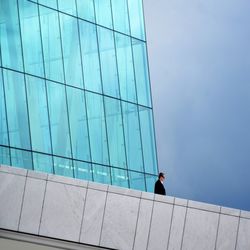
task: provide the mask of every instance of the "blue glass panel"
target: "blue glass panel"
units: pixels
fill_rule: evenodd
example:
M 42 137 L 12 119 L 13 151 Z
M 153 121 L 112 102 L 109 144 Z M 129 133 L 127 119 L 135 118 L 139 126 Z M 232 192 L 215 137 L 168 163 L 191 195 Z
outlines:
M 114 30 L 116 30 L 126 34 L 130 34 L 130 29 L 129 25 L 128 12 L 127 0 L 111 0 L 112 4 L 112 9 L 114 25 Z
M 151 107 L 151 101 L 150 88 L 149 77 L 148 68 L 147 57 L 146 46 L 144 42 L 139 41 L 135 39 L 132 39 L 133 46 L 134 64 L 136 80 L 138 103 L 147 106 Z
M 131 38 L 127 36 L 117 33 L 115 33 L 115 37 L 116 45 L 117 56 L 118 70 L 120 87 L 121 97 L 124 100 L 126 100 L 137 103 L 136 96 L 135 82 L 134 73 L 133 62 L 131 44 Z
M 86 180 L 93 181 L 92 174 L 92 168 L 90 163 L 83 162 L 77 161 L 73 161 L 75 174 L 75 178 Z
M 147 190 L 145 191 L 150 192 L 154 192 L 154 186 L 157 179 L 157 176 L 149 175 L 145 175 L 146 179 L 146 182 Z
M 148 108 L 142 107 L 140 105 L 139 110 L 140 122 L 141 128 L 142 142 L 143 150 L 145 173 L 157 174 L 158 170 L 157 165 L 156 155 L 155 142 L 154 130 L 153 125 L 153 119 L 152 110 Z
M 129 171 L 129 176 L 130 188 L 139 190 L 144 191 L 146 190 L 144 174 L 143 173 L 133 172 L 134 171 Z
M 93 173 L 94 181 L 97 182 L 105 184 L 109 184 L 111 183 L 110 176 L 110 167 L 107 167 L 103 166 L 94 164 L 92 165 L 93 167 Z
M 29 169 L 31 170 L 33 169 L 32 158 L 31 152 L 22 150 L 14 149 L 11 148 L 11 158 L 12 166 L 16 167 L 20 167 L 25 169 Z
M 52 8 L 57 9 L 57 0 L 37 0 L 39 4 L 41 4 L 45 6 L 51 7 Z
M 0 144 L 3 145 L 9 145 L 8 139 L 7 122 L 6 112 L 5 105 L 5 101 L 4 86 L 2 76 L 2 69 L 0 69 Z
M 143 171 L 143 166 L 142 151 L 140 133 L 138 114 L 137 106 L 126 102 L 122 102 L 123 117 L 124 125 L 125 140 L 126 144 L 127 159 L 128 167 L 132 170 Z
M 145 40 L 144 20 L 142 1 L 143 0 L 128 0 L 129 13 L 130 23 L 131 32 L 131 36 L 144 40 Z
M 83 19 L 93 22 L 95 22 L 94 5 L 93 0 L 87 0 L 81 1 L 83 0 L 77 0 L 77 4 L 78 16 Z
M 60 156 L 71 157 L 70 137 L 69 133 L 68 116 L 66 103 L 65 86 L 55 83 L 47 81 L 48 97 L 48 104 L 49 108 L 50 120 L 52 139 L 53 153 Z
M 24 61 L 25 71 L 32 74 L 40 76 L 44 76 L 43 60 L 42 55 L 42 51 L 40 31 L 39 21 L 38 14 L 38 9 L 37 4 L 35 4 L 26 0 L 19 0 L 19 6 L 20 20 L 22 36 L 22 43 L 23 47 Z
M 3 71 L 4 75 L 5 91 L 6 96 L 7 110 L 8 125 L 9 131 L 10 146 L 17 147 L 25 149 L 31 149 L 30 141 L 30 137 L 28 120 L 27 105 L 24 80 L 24 75 L 19 73 L 14 72 L 7 70 Z
M 89 143 L 87 125 L 87 121 L 85 103 L 84 92 L 81 90 L 69 87 L 67 87 L 68 109 L 69 113 L 69 117 L 71 136 L 72 148 L 73 158 L 83 160 L 90 161 L 90 156 Z
M 72 160 L 64 158 L 57 157 L 53 157 L 54 161 L 54 170 L 56 175 L 60 175 L 70 177 L 74 177 L 73 171 Z
M 0 164 L 9 165 L 10 165 L 10 149 L 8 147 L 4 147 L 0 146 Z
M 128 188 L 128 175 L 127 170 L 112 168 L 111 169 L 112 181 L 112 185 L 120 186 L 123 187 Z
M 76 16 L 76 5 L 75 0 L 58 0 L 58 9 L 63 12 L 70 14 L 74 16 Z
M 110 157 L 110 164 L 111 166 L 115 166 L 123 168 L 127 168 L 126 163 L 125 146 L 123 128 L 121 112 L 121 104 L 119 100 L 111 98 L 105 97 L 104 96 L 105 105 L 106 121 L 107 125 L 108 141 Z
M 94 91 L 100 93 L 102 93 L 102 89 L 100 73 L 100 66 L 98 50 L 97 41 L 96 25 L 83 21 L 79 21 L 80 37 L 81 43 L 82 61 L 84 74 L 84 78 L 85 88 L 88 90 Z
M 81 63 L 80 53 L 79 40 L 78 32 L 77 19 L 70 16 L 64 14 L 60 14 L 60 23 L 62 40 L 63 54 L 64 65 L 66 82 L 69 86 L 70 85 L 82 88 L 83 86 L 82 72 Z
M 28 76 L 26 74 L 27 94 L 28 101 L 29 107 L 29 112 L 30 126 L 32 142 L 32 148 L 33 150 L 47 153 L 51 153 L 51 145 L 50 132 L 48 116 L 48 111 L 46 93 L 45 80 L 39 78 Z
M 103 98 L 101 95 L 92 93 L 86 92 L 87 110 L 88 117 L 89 131 L 90 142 L 92 159 L 93 162 L 104 164 L 109 164 L 109 158 L 107 144 L 107 139 L 105 121 L 103 103 Z
M 113 31 L 103 28 L 99 27 L 97 28 L 98 32 L 99 46 L 101 64 L 101 68 L 103 87 L 104 94 L 120 98 L 119 97 L 119 87 L 117 73 L 116 61 L 116 57 L 114 45 L 114 40 Z
M 43 154 L 35 153 L 33 153 L 33 158 L 34 170 L 49 173 L 53 173 L 53 167 L 52 156 Z
M 0 40 L 2 55 L 2 62 L 3 66 L 18 70 L 23 71 L 22 53 L 21 48 L 20 31 L 19 26 L 17 6 L 17 0 L 12 0 L 4 1 L 6 0 L 1 0 L 0 3 Z
M 94 0 L 95 5 L 96 23 L 101 25 L 105 27 L 112 28 L 113 28 L 112 21 L 111 11 L 111 7 L 110 0 Z
M 40 7 L 40 11 L 41 29 L 43 49 L 44 54 L 45 70 L 46 78 L 64 83 L 63 66 L 61 49 L 60 34 L 58 16 L 57 12 L 48 8 Z

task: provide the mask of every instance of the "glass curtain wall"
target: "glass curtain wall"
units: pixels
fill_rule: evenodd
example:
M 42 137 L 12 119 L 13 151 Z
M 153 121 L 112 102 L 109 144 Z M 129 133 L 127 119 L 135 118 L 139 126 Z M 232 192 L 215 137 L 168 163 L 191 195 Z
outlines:
M 144 25 L 142 0 L 0 0 L 0 163 L 28 169 L 142 190 L 151 191 L 158 172 L 149 76 Z

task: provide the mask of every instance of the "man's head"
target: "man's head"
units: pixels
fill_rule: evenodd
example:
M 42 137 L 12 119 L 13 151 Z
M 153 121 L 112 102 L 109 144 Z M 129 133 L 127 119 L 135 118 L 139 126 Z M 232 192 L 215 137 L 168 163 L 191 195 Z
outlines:
M 159 180 L 162 182 L 163 182 L 165 178 L 165 174 L 161 172 L 160 172 L 158 176 Z

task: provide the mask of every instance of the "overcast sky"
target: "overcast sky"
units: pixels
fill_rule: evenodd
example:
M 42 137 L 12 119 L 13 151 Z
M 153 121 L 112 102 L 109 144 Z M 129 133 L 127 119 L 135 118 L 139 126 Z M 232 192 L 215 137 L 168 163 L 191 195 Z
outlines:
M 169 195 L 243 209 L 250 211 L 250 0 L 190 0 L 144 0 L 144 4 L 151 82 L 152 89 L 159 169 L 167 173 L 167 178 L 165 186 Z

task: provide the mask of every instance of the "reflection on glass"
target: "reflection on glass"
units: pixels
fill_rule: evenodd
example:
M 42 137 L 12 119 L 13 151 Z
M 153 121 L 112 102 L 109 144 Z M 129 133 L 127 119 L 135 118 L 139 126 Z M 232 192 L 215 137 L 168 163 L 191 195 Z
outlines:
M 21 30 L 22 36 L 22 41 L 25 71 L 35 75 L 44 77 L 44 72 L 42 54 L 41 38 L 40 33 L 39 21 L 38 12 L 38 5 L 26 0 L 19 0 L 18 3 L 19 3 L 20 23 Z
M 145 175 L 146 179 L 146 182 L 147 192 L 154 192 L 154 186 L 157 179 L 157 177 L 153 175 Z
M 110 175 L 110 167 L 108 167 L 100 165 L 93 164 L 92 167 L 93 165 L 93 173 L 94 181 L 97 182 L 103 183 L 106 184 L 111 184 Z
M 133 63 L 131 44 L 131 38 L 127 36 L 117 33 L 115 33 L 115 37 L 117 56 L 117 61 L 119 78 L 121 97 L 121 99 L 130 101 L 136 103 L 137 101 L 136 97 L 135 80 L 134 74 Z
M 107 127 L 108 139 L 110 158 L 110 164 L 111 166 L 115 166 L 123 168 L 127 167 L 126 163 L 125 150 L 125 146 L 123 128 L 121 112 L 121 105 L 120 101 L 112 98 L 105 97 L 104 99 L 105 103 L 105 107 L 106 119 Z
M 119 91 L 118 77 L 117 75 L 116 58 L 114 44 L 114 39 L 113 34 L 114 33 L 109 30 L 104 28 L 98 27 L 97 29 L 98 33 L 99 49 L 100 52 L 101 68 L 103 87 L 104 94 L 106 94 L 110 96 L 118 97 L 120 96 Z
M 128 175 L 127 170 L 112 168 L 111 169 L 112 181 L 112 185 L 120 186 L 123 187 L 128 188 Z
M 133 48 L 134 64 L 136 80 L 137 91 L 138 99 L 138 103 L 141 104 L 145 106 L 151 107 L 150 88 L 147 59 L 146 48 L 146 47 L 145 43 L 137 40 L 136 39 L 132 39 Z
M 0 69 L 0 144 L 3 145 L 9 145 L 8 139 L 7 122 L 6 111 L 5 107 L 5 103 L 4 86 L 2 76 L 2 69 Z
M 62 14 L 60 12 L 60 24 L 62 41 L 63 55 L 63 56 L 65 75 L 66 84 L 78 87 L 83 88 L 83 84 L 82 73 L 80 53 L 79 39 L 78 32 L 77 19 L 72 17 L 68 15 Z
M 142 107 L 140 105 L 139 109 L 139 113 L 141 129 L 143 151 L 144 161 L 145 172 L 157 175 L 157 164 L 155 146 L 155 140 L 153 126 L 153 121 L 152 110 L 148 108 Z
M 129 171 L 129 176 L 130 188 L 135 189 L 141 190 L 142 191 L 146 191 L 145 182 L 144 174 L 142 173 L 135 172 L 131 171 Z
M 8 165 L 12 164 L 10 162 L 10 149 L 7 147 L 0 146 L 0 163 L 3 164 Z
M 4 75 L 5 91 L 6 100 L 7 106 L 7 112 L 8 124 L 9 132 L 10 146 L 26 149 L 31 149 L 29 128 L 27 108 L 27 103 L 26 99 L 24 79 L 24 75 L 22 74 L 7 70 L 3 70 Z
M 92 21 L 90 22 L 95 22 L 94 5 L 93 0 L 87 0 L 81 1 L 83 0 L 77 0 L 77 4 L 78 16 L 79 17 L 85 20 Z
M 11 148 L 11 158 L 12 166 L 17 167 L 19 167 L 32 170 L 33 169 L 32 158 L 31 152 L 22 150 L 14 149 Z
M 92 168 L 90 163 L 83 162 L 77 161 L 73 161 L 74 168 L 75 178 L 86 180 L 93 181 L 92 174 Z
M 33 153 L 33 158 L 34 170 L 42 172 L 50 173 L 54 173 L 53 168 L 52 156 L 50 155 L 41 154 L 37 153 Z
M 137 105 L 125 102 L 122 102 L 123 118 L 124 124 L 124 128 L 126 147 L 127 156 L 128 168 L 131 170 L 143 171 L 143 166 L 142 151 L 141 142 L 140 131 L 138 115 Z
M 97 163 L 104 164 L 109 164 L 109 157 L 108 153 L 107 140 L 106 129 L 104 112 L 103 101 L 103 96 L 96 94 L 86 92 L 87 110 L 88 116 L 89 132 L 91 151 L 92 157 L 92 161 Z
M 58 157 L 53 157 L 54 161 L 54 170 L 56 175 L 60 175 L 70 177 L 74 177 L 72 161 L 71 159 L 62 158 Z
M 40 6 L 40 14 L 41 30 L 43 49 L 44 54 L 45 72 L 47 79 L 54 80 L 60 82 L 64 82 L 63 66 L 61 49 L 60 34 L 58 17 L 58 13 L 48 8 Z
M 67 157 L 71 157 L 70 137 L 69 132 L 68 116 L 66 102 L 65 88 L 63 85 L 47 81 L 48 99 L 48 103 L 50 118 L 51 132 L 52 138 L 53 154 Z
M 85 103 L 85 99 L 83 90 L 76 89 L 71 87 L 67 87 L 67 98 L 68 102 L 69 120 L 70 124 L 71 138 L 73 158 L 76 159 L 90 161 L 90 154 L 88 134 L 87 123 L 86 110 Z
M 45 80 L 36 77 L 26 76 L 27 90 L 27 94 L 29 107 L 29 111 L 30 127 L 32 142 L 32 148 L 33 150 L 47 153 L 51 153 L 51 147 L 50 132 L 48 116 L 48 111 L 46 93 Z
M 97 42 L 96 25 L 94 25 L 84 21 L 79 21 L 80 38 L 81 44 L 82 59 L 84 78 L 85 88 L 88 90 L 94 91 L 95 92 L 102 93 L 102 89 L 100 71 L 100 67 L 98 49 Z
M 17 0 L 10 0 L 6 1 L 2 0 L 0 2 L 0 40 L 2 56 L 2 62 L 3 66 L 17 70 L 23 71 L 23 64 L 21 46 L 21 39 L 19 25 L 17 5 Z
M 96 19 L 96 23 L 101 25 L 105 27 L 111 28 L 113 27 L 112 22 L 111 9 L 110 0 L 94 0 L 95 7 Z

